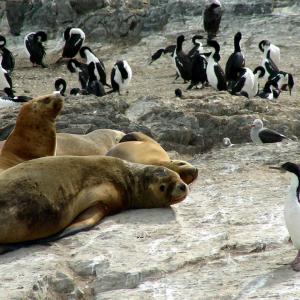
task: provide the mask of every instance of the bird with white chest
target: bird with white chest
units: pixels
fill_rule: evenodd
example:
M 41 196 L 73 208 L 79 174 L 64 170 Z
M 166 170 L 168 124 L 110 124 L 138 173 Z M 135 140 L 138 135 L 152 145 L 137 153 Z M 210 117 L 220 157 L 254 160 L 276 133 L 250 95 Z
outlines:
M 132 78 L 132 70 L 130 66 L 126 60 L 120 60 L 115 63 L 115 64 L 111 72 L 111 80 L 112 92 L 118 92 L 120 96 L 122 90 L 128 89 L 127 88 Z
M 300 198 L 299 194 L 300 188 L 300 170 L 299 165 L 294 163 L 288 162 L 278 167 L 271 167 L 271 169 L 277 169 L 285 172 L 289 172 L 291 180 L 288 196 L 286 199 L 284 206 L 284 216 L 287 229 L 289 233 L 294 246 L 298 251 L 297 255 L 291 265 L 294 271 L 300 271 Z

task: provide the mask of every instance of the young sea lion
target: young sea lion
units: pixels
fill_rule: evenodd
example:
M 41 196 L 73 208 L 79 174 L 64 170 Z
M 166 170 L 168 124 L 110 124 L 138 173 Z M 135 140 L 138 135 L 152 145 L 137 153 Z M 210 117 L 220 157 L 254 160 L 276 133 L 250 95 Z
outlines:
M 120 141 L 120 143 L 113 147 L 106 155 L 108 156 L 117 157 L 128 161 L 137 163 L 164 166 L 178 173 L 182 179 L 186 184 L 190 184 L 192 182 L 197 178 L 198 172 L 197 168 L 193 166 L 187 162 L 180 160 L 170 160 L 168 153 L 154 140 L 148 136 L 140 132 L 133 132 L 125 135 Z
M 127 162 L 117 158 L 98 156 L 65 156 L 63 157 L 46 157 L 24 162 L 1 173 L 0 178 L 0 244 L 17 243 L 44 238 L 60 232 L 52 240 L 66 236 L 91 227 L 98 223 L 104 217 L 128 209 L 167 207 L 183 200 L 188 195 L 188 187 L 180 178 L 178 174 L 166 168 L 157 166 L 149 166 Z M 6 245 L 1 245 L 4 252 Z
M 31 100 L 22 106 L 16 120 L 16 124 L 13 130 L 2 147 L 0 155 L 0 171 L 11 167 L 23 161 L 29 160 L 41 157 L 54 155 L 56 146 L 56 137 L 55 120 L 63 106 L 63 99 L 59 94 L 55 93 L 54 94 L 41 96 Z

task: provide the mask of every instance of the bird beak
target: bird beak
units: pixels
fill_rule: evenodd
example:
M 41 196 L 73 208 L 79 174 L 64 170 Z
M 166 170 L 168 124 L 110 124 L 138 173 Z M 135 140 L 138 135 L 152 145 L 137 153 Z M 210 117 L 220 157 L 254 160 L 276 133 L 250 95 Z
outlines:
M 269 169 L 277 170 L 283 173 L 287 172 L 286 171 L 284 168 L 275 166 L 270 166 Z
M 248 126 L 251 128 L 254 128 L 255 126 L 256 125 L 252 124 Z

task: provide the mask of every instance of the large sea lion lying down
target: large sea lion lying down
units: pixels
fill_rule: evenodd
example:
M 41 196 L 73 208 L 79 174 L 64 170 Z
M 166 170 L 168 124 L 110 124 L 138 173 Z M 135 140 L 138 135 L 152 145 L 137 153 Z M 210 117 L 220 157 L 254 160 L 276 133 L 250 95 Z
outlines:
M 117 157 L 131 162 L 139 163 L 144 164 L 164 166 L 178 173 L 182 179 L 186 184 L 190 184 L 192 182 L 197 178 L 198 172 L 197 168 L 185 161 L 179 160 L 170 160 L 168 153 L 154 140 L 148 136 L 140 132 L 132 132 L 127 134 L 121 139 L 119 144 L 118 144 L 108 151 L 107 156 Z
M 44 238 L 56 234 L 53 239 L 60 238 L 94 226 L 104 217 L 128 209 L 167 207 L 183 200 L 188 195 L 188 187 L 180 178 L 178 174 L 166 168 L 157 166 L 149 166 L 127 162 L 116 158 L 100 156 L 66 156 L 62 157 L 47 157 L 24 162 L 0 173 L 0 248 L 5 252 L 5 243 L 17 243 Z
M 57 140 L 56 156 L 67 155 L 87 156 L 88 155 L 104 155 L 115 145 L 120 141 L 125 134 L 121 131 L 109 129 L 98 129 L 84 135 L 77 134 L 59 133 L 56 134 Z
M 33 99 L 23 105 L 18 114 L 15 127 L 2 147 L 0 155 L 0 171 L 11 167 L 21 162 L 28 160 L 46 156 L 54 156 L 56 145 L 56 138 L 55 119 L 63 107 L 63 99 L 59 94 L 55 93 L 54 94 L 41 96 Z

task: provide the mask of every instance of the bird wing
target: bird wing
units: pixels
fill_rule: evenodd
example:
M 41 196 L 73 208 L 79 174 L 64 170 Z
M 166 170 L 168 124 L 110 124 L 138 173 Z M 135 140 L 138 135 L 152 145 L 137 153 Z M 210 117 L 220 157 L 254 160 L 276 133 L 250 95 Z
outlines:
M 246 78 L 242 76 L 242 77 L 239 78 L 239 79 L 234 85 L 232 89 L 232 94 L 234 94 L 234 95 L 240 92 L 241 92 L 241 91 L 245 84 L 246 80 Z
M 227 85 L 225 77 L 225 74 L 223 70 L 219 64 L 216 64 L 214 67 L 214 69 L 216 76 L 218 80 L 218 90 L 227 90 Z
M 286 138 L 287 137 L 273 130 L 265 128 L 263 128 L 263 129 L 259 131 L 258 135 L 262 142 L 265 143 L 272 143 L 279 142 Z
M 63 51 L 63 55 L 61 56 L 71 58 L 75 56 L 76 56 L 82 45 L 84 40 L 83 39 L 80 34 L 72 34 L 68 40 L 66 40 L 65 45 Z
M 238 78 L 238 73 L 242 67 L 243 68 L 245 65 L 245 61 L 244 56 L 241 52 L 237 52 L 231 54 L 226 64 L 225 68 L 225 72 L 226 78 L 228 81 L 233 80 L 237 80 Z
M 151 62 L 148 64 L 150 64 L 160 58 L 163 53 L 164 53 L 165 49 L 161 48 L 162 49 L 158 49 L 151 57 Z

